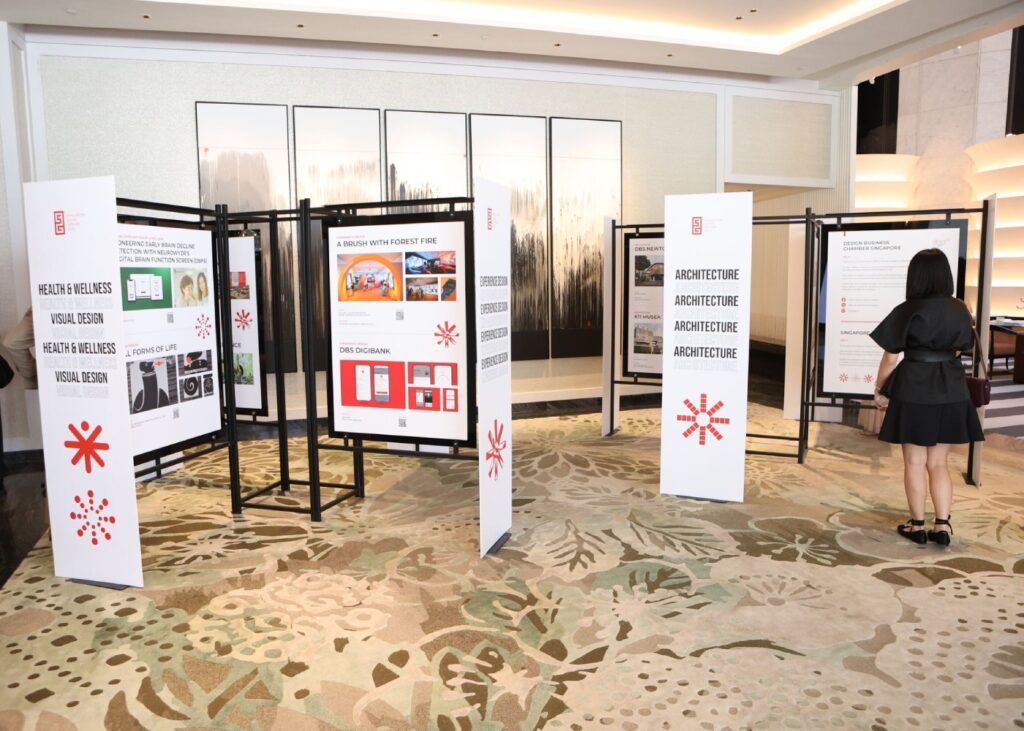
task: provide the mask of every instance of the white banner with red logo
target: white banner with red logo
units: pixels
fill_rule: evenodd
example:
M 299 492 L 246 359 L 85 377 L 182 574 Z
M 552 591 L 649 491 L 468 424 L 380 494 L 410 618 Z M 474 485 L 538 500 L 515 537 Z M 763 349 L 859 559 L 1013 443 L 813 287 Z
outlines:
M 744 193 L 666 196 L 665 226 L 663 327 L 664 335 L 661 463 L 661 493 L 708 499 L 742 501 L 744 488 L 749 339 L 752 220 L 752 194 Z
M 236 403 L 237 408 L 261 412 L 266 408 L 264 375 L 262 369 L 259 314 L 258 309 L 258 272 L 256 254 L 256 239 L 251 236 L 239 236 L 229 239 L 229 295 L 231 303 L 234 363 L 232 364 Z
M 24 197 L 45 464 L 54 566 L 56 576 L 142 587 L 143 583 L 130 417 L 125 403 L 129 388 L 125 360 L 124 328 L 119 277 L 118 242 L 114 181 L 113 177 L 24 184 Z
M 474 238 L 476 270 L 477 349 L 477 380 L 479 466 L 480 556 L 485 555 L 505 537 L 512 525 L 511 350 L 510 280 L 511 276 L 511 214 L 509 189 L 487 181 L 477 181 L 474 186 Z

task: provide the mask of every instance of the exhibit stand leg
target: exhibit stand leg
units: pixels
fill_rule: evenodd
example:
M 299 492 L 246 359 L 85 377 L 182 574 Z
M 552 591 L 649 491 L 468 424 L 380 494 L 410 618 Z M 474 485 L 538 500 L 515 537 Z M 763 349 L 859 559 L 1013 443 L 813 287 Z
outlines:
M 229 461 L 231 504 L 231 513 L 236 514 L 242 510 L 238 496 L 240 492 L 240 467 L 237 436 L 237 417 L 233 370 L 234 358 L 234 345 L 230 294 L 230 260 L 228 230 L 227 206 L 219 203 L 216 207 L 215 238 L 217 273 L 219 282 L 220 328 L 222 355 L 223 392 L 227 438 L 227 445 Z
M 972 372 L 974 376 L 978 376 L 981 364 L 989 361 L 991 329 L 986 326 L 990 319 L 992 277 L 996 212 L 996 196 L 992 195 L 984 201 L 982 207 L 977 300 L 975 314 L 977 329 L 981 339 L 974 357 Z M 983 443 L 973 441 L 968 447 L 968 461 L 965 477 L 967 483 L 976 486 L 981 486 L 981 475 Z M 978 412 L 983 427 L 986 408 L 982 407 Z
M 604 260 L 602 293 L 603 291 L 603 311 L 608 314 L 603 318 L 602 379 L 602 411 L 601 432 L 602 436 L 610 436 L 618 430 L 620 400 L 616 392 L 615 385 L 617 370 L 616 357 L 618 352 L 615 345 L 616 319 L 616 292 L 615 257 L 619 228 L 615 219 L 604 218 Z

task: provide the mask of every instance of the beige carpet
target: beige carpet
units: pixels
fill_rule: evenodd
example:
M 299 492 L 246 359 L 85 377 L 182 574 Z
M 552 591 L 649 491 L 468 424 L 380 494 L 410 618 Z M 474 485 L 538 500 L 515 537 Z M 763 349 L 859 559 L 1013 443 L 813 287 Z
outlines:
M 239 520 L 229 515 L 222 454 L 139 489 L 146 589 L 112 592 L 53 578 L 49 545 L 39 545 L 0 594 L 0 729 L 588 729 L 831 729 L 1024 729 L 1024 452 L 1009 439 L 986 446 L 984 489 L 957 486 L 954 547 L 914 546 L 892 532 L 905 513 L 897 452 L 850 427 L 814 427 L 808 463 L 750 457 L 745 504 L 717 504 L 658 496 L 658 412 L 625 413 L 622 435 L 602 440 L 596 415 L 515 422 L 515 507 L 512 539 L 496 557 L 477 558 L 475 464 L 379 457 L 369 460 L 367 498 L 334 508 L 319 525 L 297 516 L 250 510 Z M 272 480 L 276 441 L 243 446 L 244 478 L 251 486 Z M 752 431 L 791 429 L 774 410 L 751 406 Z M 324 479 L 347 478 L 347 456 L 326 454 Z M 295 441 L 296 473 L 305 450 Z

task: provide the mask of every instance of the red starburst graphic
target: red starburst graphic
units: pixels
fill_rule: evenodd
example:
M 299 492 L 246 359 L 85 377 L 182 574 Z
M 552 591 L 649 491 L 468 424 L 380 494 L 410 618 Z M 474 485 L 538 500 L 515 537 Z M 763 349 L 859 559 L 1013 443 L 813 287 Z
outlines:
M 76 531 L 77 535 L 88 539 L 92 545 L 98 545 L 100 537 L 107 541 L 111 540 L 110 528 L 116 523 L 116 516 L 104 514 L 109 506 L 109 501 L 105 498 L 97 500 L 93 490 L 88 490 L 85 497 L 76 495 L 74 499 L 77 508 L 70 512 L 70 518 L 74 521 L 82 521 Z
M 488 475 L 493 479 L 497 478 L 504 464 L 504 457 L 503 453 L 507 446 L 507 442 L 504 438 L 504 425 L 495 418 L 493 426 L 488 432 L 488 440 L 490 448 L 485 454 L 485 458 L 488 463 Z
M 839 381 L 844 383 L 848 381 L 849 380 L 849 376 L 845 373 L 841 373 L 839 376 Z
M 252 316 L 250 312 L 244 309 L 240 309 L 235 315 L 234 320 L 236 327 L 243 331 L 252 326 Z
M 75 439 L 63 442 L 65 447 L 76 450 L 71 459 L 71 465 L 77 465 L 84 457 L 84 466 L 87 473 L 91 475 L 93 462 L 99 467 L 104 467 L 105 463 L 98 452 L 109 450 L 109 444 L 96 441 L 102 432 L 102 426 L 98 426 L 85 438 L 84 433 L 89 431 L 89 423 L 85 421 L 80 423 L 81 431 L 73 424 L 68 425 L 69 430 Z
M 437 339 L 437 344 L 442 345 L 446 348 L 453 346 L 460 334 L 458 333 L 455 325 L 446 321 L 442 324 L 438 324 L 434 334 Z
M 873 382 L 874 378 L 871 374 L 868 374 L 863 376 L 863 381 L 867 384 L 869 384 Z
M 195 332 L 200 338 L 205 339 L 211 334 L 212 328 L 212 323 L 209 317 L 205 314 L 201 314 L 196 318 L 195 325 Z
M 700 446 L 706 445 L 706 433 L 710 432 L 718 441 L 722 440 L 723 436 L 714 425 L 725 425 L 730 423 L 730 419 L 726 417 L 716 417 L 715 414 L 725 405 L 720 400 L 708 410 L 707 405 L 707 395 L 703 393 L 700 396 L 700 405 L 698 410 L 689 399 L 684 399 L 684 404 L 691 413 L 677 415 L 677 421 L 687 422 L 691 424 L 683 433 L 684 438 L 687 438 L 696 431 L 698 432 Z

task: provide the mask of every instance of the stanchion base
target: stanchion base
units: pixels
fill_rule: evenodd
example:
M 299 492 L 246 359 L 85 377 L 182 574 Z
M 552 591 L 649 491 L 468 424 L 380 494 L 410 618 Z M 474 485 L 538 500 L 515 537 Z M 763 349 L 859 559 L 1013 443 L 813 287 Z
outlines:
M 511 532 L 505 532 L 486 552 L 487 555 L 492 555 L 497 553 L 505 544 L 509 540 L 511 536 Z
M 78 579 L 69 579 L 69 581 L 73 583 L 97 587 L 117 591 L 123 591 L 127 589 L 129 585 L 123 585 L 97 581 Z

